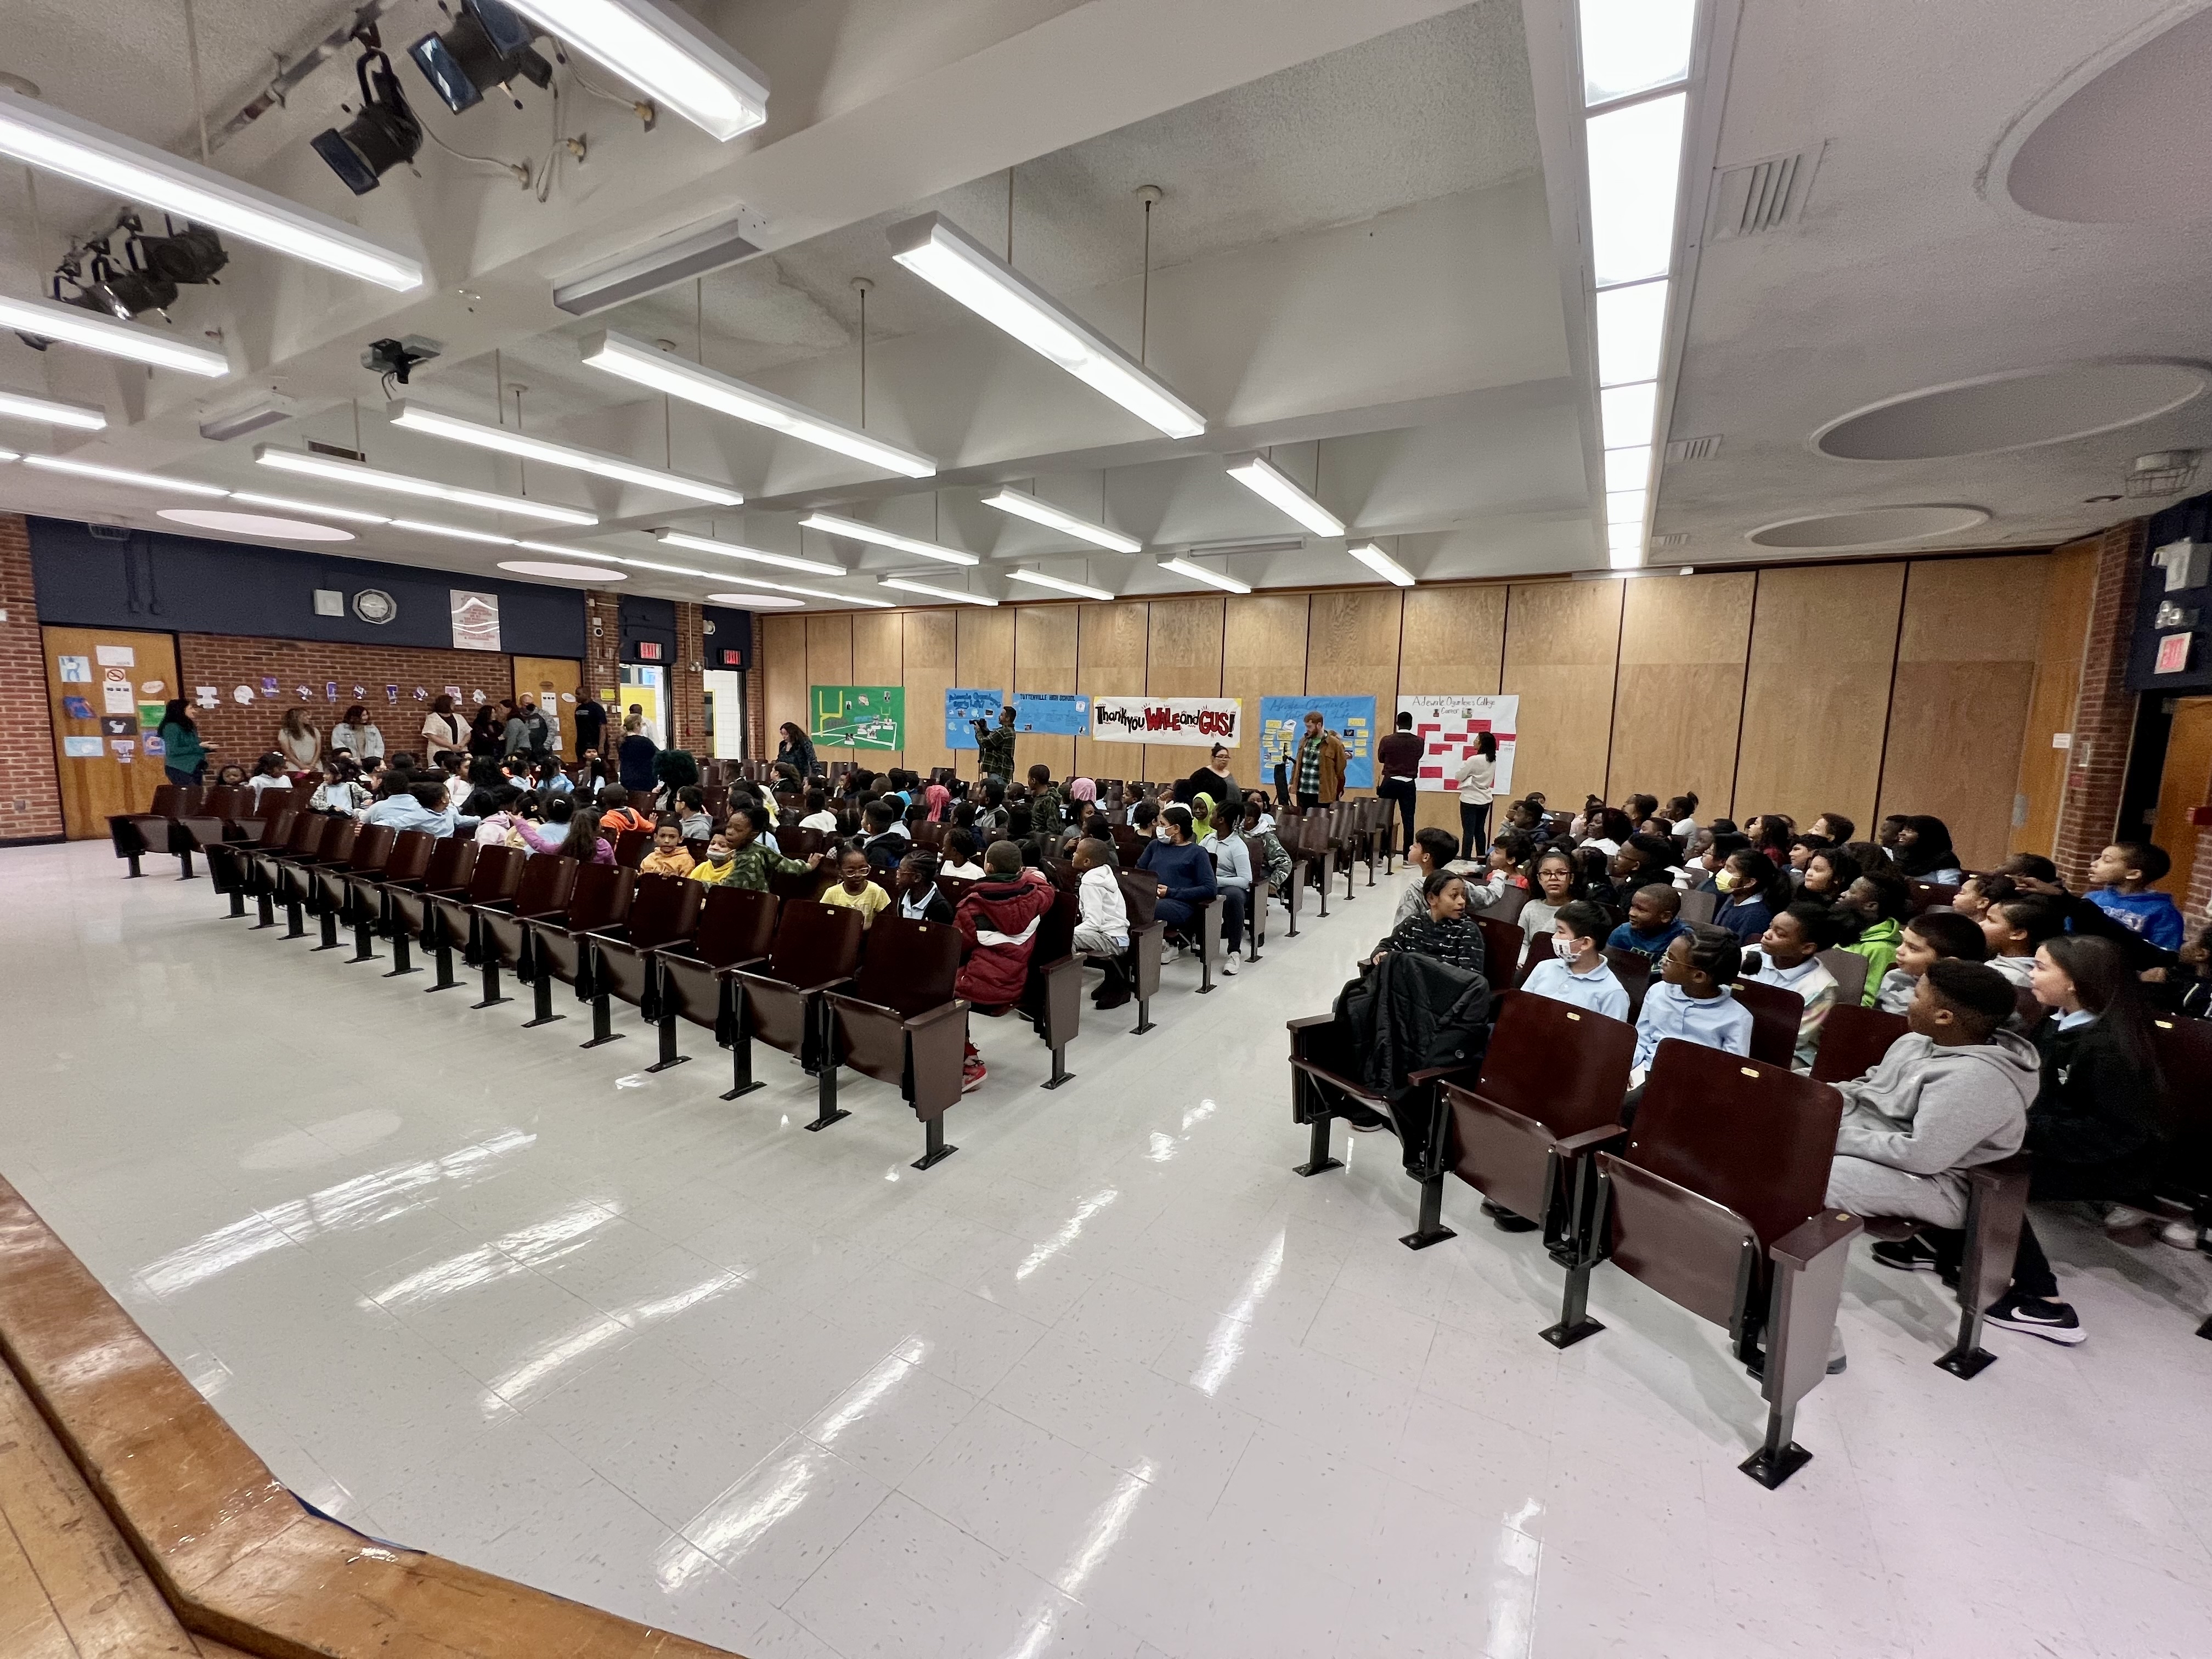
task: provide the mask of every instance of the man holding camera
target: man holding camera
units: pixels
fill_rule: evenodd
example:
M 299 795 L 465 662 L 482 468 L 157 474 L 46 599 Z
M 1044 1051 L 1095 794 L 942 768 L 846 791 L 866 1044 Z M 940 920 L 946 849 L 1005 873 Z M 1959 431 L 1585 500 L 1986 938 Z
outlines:
M 980 776 L 986 778 L 995 776 L 1004 782 L 1012 781 L 1014 757 L 1016 710 L 1009 705 L 1001 708 L 998 727 L 993 729 L 981 717 L 973 721 L 977 738 Z

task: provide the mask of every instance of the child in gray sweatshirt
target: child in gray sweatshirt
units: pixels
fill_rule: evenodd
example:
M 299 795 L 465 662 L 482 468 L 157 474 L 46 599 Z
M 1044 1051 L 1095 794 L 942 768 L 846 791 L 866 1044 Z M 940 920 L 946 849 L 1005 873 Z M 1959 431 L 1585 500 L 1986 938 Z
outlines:
M 1837 1085 L 1846 1101 L 1826 1194 L 1829 1205 L 1864 1216 L 1917 1219 L 1943 1229 L 1963 1224 L 1966 1205 L 1966 1170 L 2010 1156 L 2025 1138 L 2027 1109 L 2038 1094 L 2040 1060 L 2032 1043 L 2002 1027 L 2014 1011 L 2014 989 L 2003 976 L 1980 963 L 1947 956 L 1924 966 L 1905 1013 L 1910 1029 L 1866 1075 Z

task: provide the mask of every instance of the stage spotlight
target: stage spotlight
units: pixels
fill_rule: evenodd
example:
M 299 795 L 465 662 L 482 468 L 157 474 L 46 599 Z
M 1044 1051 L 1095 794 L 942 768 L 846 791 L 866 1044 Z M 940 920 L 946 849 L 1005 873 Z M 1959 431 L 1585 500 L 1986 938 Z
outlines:
M 426 34 L 408 49 L 410 56 L 449 109 L 459 113 L 479 103 L 487 89 L 497 85 L 513 97 L 511 82 L 521 77 L 543 89 L 550 84 L 551 68 L 531 45 L 534 29 L 500 0 L 463 0 L 463 10 L 447 31 Z
M 356 62 L 356 76 L 361 90 L 362 109 L 343 128 L 329 128 L 311 140 L 311 145 L 356 196 L 376 188 L 381 176 L 396 166 L 410 163 L 422 145 L 424 131 L 407 103 L 386 53 L 372 47 Z
M 189 221 L 181 232 L 165 216 L 165 234 L 155 235 L 144 233 L 135 218 L 125 221 L 131 233 L 130 249 L 132 266 L 151 276 L 175 284 L 215 283 L 230 258 L 214 229 Z
M 143 312 L 164 310 L 178 298 L 176 283 L 128 267 L 118 268 L 105 251 L 104 242 L 92 250 L 88 267 L 73 255 L 58 270 L 51 291 L 56 300 L 126 322 Z M 65 281 L 77 290 L 65 295 L 61 289 Z

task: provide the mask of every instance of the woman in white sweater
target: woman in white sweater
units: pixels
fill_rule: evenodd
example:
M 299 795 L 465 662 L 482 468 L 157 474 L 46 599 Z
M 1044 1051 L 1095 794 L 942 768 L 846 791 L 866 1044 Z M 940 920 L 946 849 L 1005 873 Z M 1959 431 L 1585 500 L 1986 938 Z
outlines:
M 1485 731 L 1477 734 L 1475 752 L 1463 760 L 1455 775 L 1462 824 L 1462 857 L 1473 860 L 1483 859 L 1489 845 L 1487 828 L 1493 797 L 1497 744 L 1493 733 Z
M 466 752 L 467 728 L 454 712 L 452 696 L 441 693 L 432 701 L 420 732 L 424 744 L 423 759 L 434 762 L 442 751 Z

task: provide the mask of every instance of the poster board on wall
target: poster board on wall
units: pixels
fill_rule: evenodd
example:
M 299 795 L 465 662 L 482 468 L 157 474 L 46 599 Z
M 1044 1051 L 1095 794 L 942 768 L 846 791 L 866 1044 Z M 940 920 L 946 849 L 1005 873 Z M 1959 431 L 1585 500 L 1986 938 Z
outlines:
M 1462 762 L 1475 754 L 1475 738 L 1481 731 L 1490 731 L 1498 741 L 1493 792 L 1501 800 L 1511 793 L 1517 721 L 1518 695 L 1422 694 L 1398 697 L 1397 714 L 1413 715 L 1414 733 L 1424 742 L 1424 754 L 1417 774 L 1416 789 L 1424 792 L 1456 792 L 1455 775 Z
M 810 687 L 809 735 L 817 747 L 892 751 L 902 750 L 905 720 L 903 686 L 813 685 Z
M 999 689 L 947 688 L 945 701 L 945 747 L 953 750 L 977 751 L 979 745 L 973 722 L 980 718 L 994 727 L 1006 702 L 1003 692 Z
M 1241 699 L 1214 697 L 1164 697 L 1096 696 L 1091 698 L 1089 734 L 1094 741 L 1182 745 L 1209 750 L 1217 742 L 1235 748 L 1241 743 L 1243 717 Z
M 1337 735 L 1346 748 L 1346 789 L 1373 788 L 1375 778 L 1373 751 L 1376 735 L 1376 700 L 1373 696 L 1306 695 L 1291 696 L 1269 696 L 1261 698 L 1261 765 L 1263 777 L 1271 778 L 1279 762 L 1294 769 L 1298 746 L 1303 738 L 1304 715 L 1313 710 L 1322 714 L 1325 729 Z

